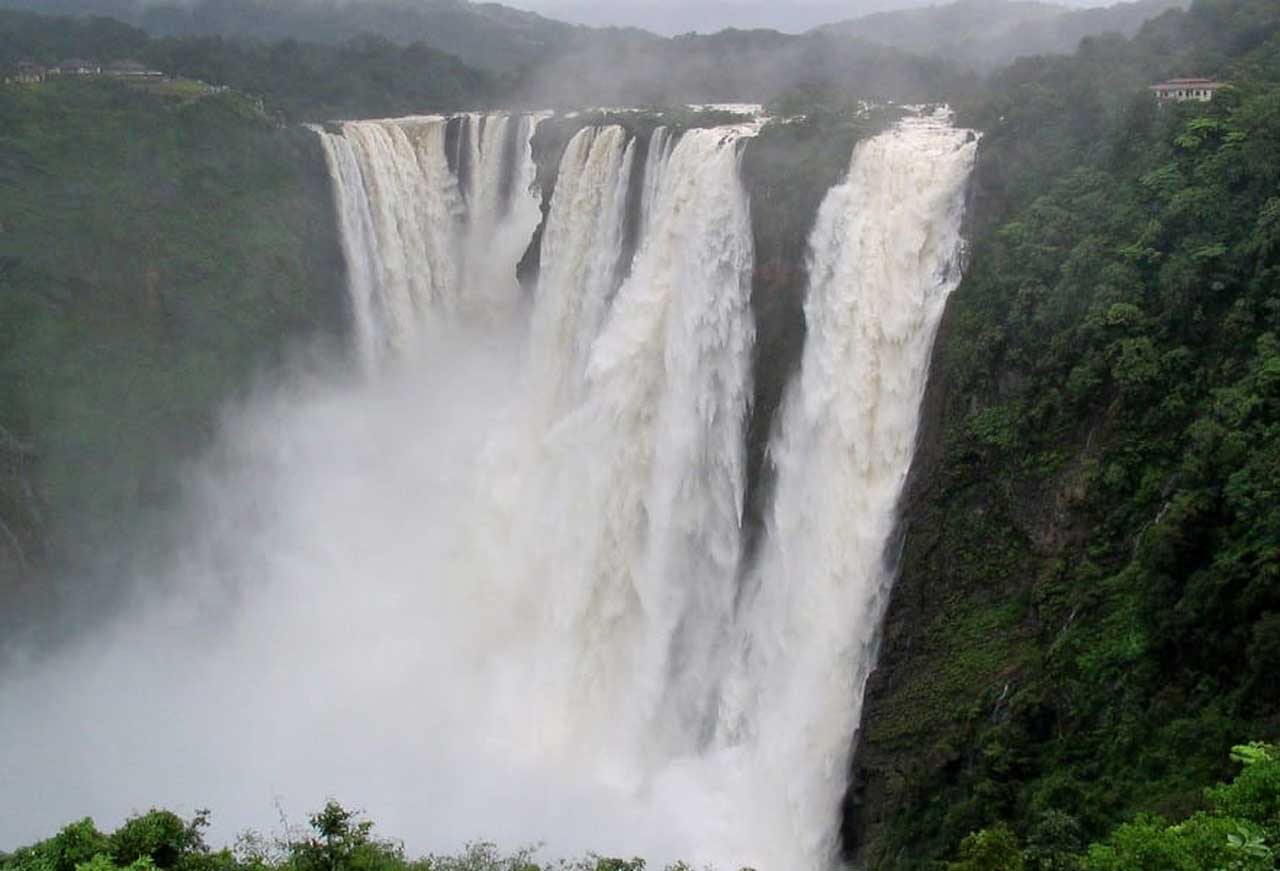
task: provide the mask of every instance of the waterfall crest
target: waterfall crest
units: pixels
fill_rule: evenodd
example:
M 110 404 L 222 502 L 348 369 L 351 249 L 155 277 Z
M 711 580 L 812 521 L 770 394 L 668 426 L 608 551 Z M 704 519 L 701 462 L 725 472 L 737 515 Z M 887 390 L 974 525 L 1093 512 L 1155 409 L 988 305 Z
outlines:
M 456 320 L 509 315 L 520 299 L 514 269 L 541 217 L 538 198 L 532 188 L 535 172 L 530 143 L 541 115 L 473 114 L 454 119 L 432 116 L 340 123 L 335 133 L 317 127 L 329 168 L 348 275 L 354 325 L 359 353 L 369 367 L 412 351 L 425 331 L 441 328 Z M 460 122 L 455 145 L 450 150 L 450 125 Z
M 571 139 L 562 158 L 542 242 L 542 256 L 537 301 L 532 320 L 532 360 L 536 389 L 547 411 L 553 414 L 579 398 L 585 378 L 585 363 L 620 277 L 616 275 L 617 253 L 623 237 L 628 184 L 636 145 L 621 126 L 584 128 Z

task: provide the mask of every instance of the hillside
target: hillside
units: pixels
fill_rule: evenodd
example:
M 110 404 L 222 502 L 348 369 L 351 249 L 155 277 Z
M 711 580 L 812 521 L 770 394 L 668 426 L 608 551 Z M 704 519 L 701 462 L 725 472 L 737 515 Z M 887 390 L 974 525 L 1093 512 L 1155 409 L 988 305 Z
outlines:
M 1228 774 L 1230 745 L 1280 731 L 1280 697 L 1274 680 L 1280 585 L 1276 366 L 1280 277 L 1275 217 L 1280 198 L 1280 17 L 1273 3 L 1203 2 L 1147 25 L 1133 40 L 1091 39 L 1071 58 L 1025 60 L 1002 72 L 962 111 L 962 121 L 987 131 L 975 179 L 972 266 L 950 305 L 938 342 L 919 456 L 905 505 L 901 573 L 885 627 L 881 663 L 871 682 L 846 819 L 846 841 L 870 868 L 917 868 L 950 855 L 968 833 L 987 827 L 1025 845 L 1028 867 L 1078 867 L 1030 861 L 1074 850 L 1141 812 L 1178 820 L 1205 807 L 1204 788 Z M 1185 69 L 1228 78 L 1236 87 L 1211 104 L 1157 108 L 1144 84 Z M 1107 868 L 1213 867 L 1129 860 Z M 1022 868 L 979 861 L 956 868 Z
M 1100 8 L 1078 9 L 1037 0 L 960 0 L 949 4 L 875 14 L 827 25 L 818 31 L 858 38 L 919 54 L 946 57 L 974 69 L 987 70 L 1009 63 L 1018 57 L 1045 54 L 1071 54 L 1083 37 L 1111 33 L 1132 36 L 1146 20 L 1171 9 L 1187 7 L 1186 0 L 1137 0 Z
M 322 157 L 307 131 L 279 127 L 237 93 L 152 93 L 121 82 L 67 80 L 30 89 L 0 86 L 0 522 L 0 660 L 33 613 L 54 605 L 65 615 L 93 613 L 115 599 L 120 542 L 146 528 L 154 539 L 176 497 L 178 465 L 204 449 L 221 405 L 242 391 L 260 368 L 278 364 L 294 340 L 338 331 L 343 323 L 342 272 Z M 76 577 L 92 563 L 94 578 Z
M 207 448 L 219 409 L 296 349 L 344 330 L 343 272 L 326 175 L 314 136 L 290 122 L 516 104 L 761 100 L 807 121 L 771 128 L 741 154 L 754 224 L 758 373 L 748 451 L 753 470 L 767 465 L 767 420 L 798 357 L 807 237 L 818 201 L 847 165 L 855 100 L 952 98 L 960 123 L 984 134 L 970 198 L 968 267 L 939 333 L 917 458 L 903 506 L 899 573 L 868 694 L 843 821 L 846 848 L 865 868 L 969 871 L 1269 868 L 1280 845 L 1280 777 L 1274 749 L 1259 749 L 1233 788 L 1206 789 L 1237 774 L 1232 746 L 1280 735 L 1280 156 L 1280 11 L 1273 0 L 1199 0 L 1138 27 L 1134 36 L 1087 36 L 1073 55 L 1023 58 L 981 80 L 946 60 L 916 58 L 905 49 L 949 53 L 979 67 L 1042 36 L 1054 44 L 1076 25 L 1124 30 L 1151 5 L 1076 14 L 1042 3 L 977 4 L 982 15 L 1012 10 L 1007 31 L 956 25 L 957 4 L 861 24 L 880 35 L 826 31 L 799 37 L 750 30 L 664 40 L 620 31 L 531 39 L 523 76 L 493 76 L 427 45 L 315 31 L 312 42 L 260 40 L 271 28 L 241 7 L 240 36 L 155 36 L 119 22 L 0 12 L 0 62 L 136 56 L 179 77 L 163 90 L 96 78 L 0 88 L 0 640 L 13 641 L 41 608 L 97 614 L 114 601 L 117 545 L 144 530 L 162 535 L 185 460 Z M 334 829 L 243 860 L 204 849 L 198 823 L 158 816 L 138 826 L 166 843 L 139 846 L 129 829 L 106 836 L 84 822 L 0 867 L 68 871 L 165 868 L 400 869 L 404 851 L 347 826 L 348 815 Z M 1211 103 L 1157 107 L 1146 88 L 1153 80 L 1188 74 L 1219 76 L 1232 85 Z M 499 7 L 466 7 L 506 33 L 543 26 Z M 1257 848 L 1230 866 L 1230 835 Z M 748 525 L 760 525 L 762 493 L 748 493 Z M 102 573 L 58 586 L 93 563 Z
M 0 67 L 29 59 L 50 64 L 75 56 L 103 62 L 133 56 L 162 71 L 237 89 L 262 98 L 270 111 L 290 121 L 389 116 L 505 105 L 534 108 L 603 105 L 652 105 L 723 101 L 766 102 L 799 91 L 836 91 L 846 105 L 859 99 L 910 102 L 959 98 L 973 91 L 977 79 L 946 59 L 919 57 L 894 48 L 831 34 L 790 35 L 767 30 L 749 31 L 727 30 L 708 36 L 690 35 L 666 39 L 634 31 L 581 29 L 517 74 L 497 74 L 477 69 L 421 41 L 407 45 L 378 36 L 357 36 L 340 43 L 287 39 L 276 42 L 245 36 L 155 37 L 138 28 L 107 18 L 59 17 L 0 11 Z
M 333 118 L 401 114 L 486 105 L 496 97 L 500 84 L 495 76 L 469 68 L 454 57 L 419 43 L 403 46 L 376 37 L 358 37 L 337 45 L 291 41 L 270 43 L 259 40 L 212 37 L 153 38 L 139 29 L 108 18 L 56 17 L 0 10 L 0 69 L 28 60 L 52 66 L 75 56 L 103 64 L 132 57 L 168 74 L 233 88 L 263 100 L 268 112 L 289 121 L 319 121 Z
M 193 3 L 158 3 L 141 0 L 0 0 L 0 7 L 52 14 L 108 16 L 135 25 L 155 36 L 210 36 L 251 37 L 267 41 L 288 40 L 337 45 L 359 36 L 373 35 L 404 45 L 419 43 L 456 56 L 471 66 L 499 71 L 512 71 L 533 62 L 564 46 L 580 28 L 494 3 L 472 3 L 465 0 L 371 0 L 357 4 L 335 0 L 199 0 Z
M 973 91 L 977 80 L 946 59 L 920 57 L 895 49 L 841 36 L 824 34 L 790 35 L 768 30 L 726 30 L 710 35 L 687 35 L 661 40 L 635 40 L 623 35 L 598 34 L 537 65 L 513 85 L 519 98 L 532 105 L 657 105 L 687 102 L 768 102 L 796 91 L 836 91 L 847 104 L 859 99 L 907 102 L 955 99 Z

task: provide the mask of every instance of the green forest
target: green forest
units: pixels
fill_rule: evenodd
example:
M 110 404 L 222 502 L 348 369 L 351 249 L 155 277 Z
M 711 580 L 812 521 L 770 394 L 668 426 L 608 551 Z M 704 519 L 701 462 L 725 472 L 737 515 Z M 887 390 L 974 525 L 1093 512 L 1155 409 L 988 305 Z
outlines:
M 468 67 L 454 57 L 417 42 L 403 47 L 378 36 L 360 35 L 338 45 L 289 40 L 273 41 L 227 38 L 219 35 L 159 38 L 110 18 L 61 18 L 0 9 L 0 71 L 26 61 L 52 66 L 74 57 L 102 63 L 133 58 L 174 77 L 234 88 L 249 98 L 262 100 L 271 118 L 288 122 L 321 121 L 333 118 L 384 116 L 489 105 L 498 93 L 498 75 Z
M 941 60 L 811 34 L 803 42 L 740 32 L 651 43 L 606 36 L 509 70 L 475 69 L 435 48 L 367 36 L 331 43 L 210 36 L 153 36 L 120 22 L 0 11 L 0 70 L 25 60 L 140 58 L 191 86 L 159 89 L 102 78 L 0 86 L 0 667 L 15 640 L 51 645 L 32 616 L 47 608 L 95 614 L 116 602 L 110 583 L 63 592 L 55 581 L 177 503 L 177 468 L 209 444 L 222 406 L 251 389 L 257 375 L 344 332 L 343 270 L 321 153 L 302 121 L 535 104 L 559 80 L 575 84 L 574 98 L 643 103 L 755 95 L 805 123 L 769 129 L 746 152 L 743 171 L 756 213 L 757 412 L 776 406 L 797 352 L 805 241 L 818 200 L 845 167 L 850 144 L 882 121 L 846 121 L 857 99 L 947 99 L 982 139 L 970 200 L 967 274 L 949 304 L 936 347 L 917 461 L 907 488 L 899 569 L 842 814 L 846 852 L 857 868 L 945 871 L 1260 871 L 1280 864 L 1280 463 L 1280 7 L 1272 0 L 1198 0 L 1149 21 L 1134 37 L 1088 36 L 1073 55 L 1023 58 L 982 78 Z M 644 861 L 597 858 L 550 866 L 533 850 L 506 856 L 488 844 L 454 857 L 410 857 L 359 814 L 331 802 L 303 829 L 271 838 L 250 834 L 225 850 L 205 843 L 208 813 L 187 820 L 157 809 L 104 834 L 87 819 L 0 860 L 0 871 L 577 871 L 638 871 Z M 1189 71 L 1229 83 L 1212 102 L 1157 106 L 1147 85 Z M 751 419 L 752 464 L 763 465 L 769 417 Z M 625 48 L 608 77 L 590 73 Z M 707 66 L 725 55 L 739 59 L 712 76 Z
M 90 613 L 109 604 L 116 591 L 104 582 L 70 596 L 49 579 L 83 570 L 135 528 L 169 512 L 176 497 L 175 468 L 206 445 L 222 404 L 250 387 L 252 374 L 284 358 L 293 342 L 341 332 L 344 315 L 340 255 L 320 157 L 310 132 L 277 124 L 240 93 L 155 95 L 123 82 L 65 80 L 30 88 L 0 88 L 0 392 L 0 512 L 8 539 L 0 554 L 6 582 L 0 589 L 0 631 L 12 642 L 33 610 L 57 606 Z
M 949 309 L 936 352 L 922 452 L 906 510 L 907 536 L 879 673 L 873 678 L 847 824 L 871 867 L 918 867 L 923 858 L 943 859 L 970 833 L 984 828 L 1035 844 L 1049 829 L 1097 839 L 1117 821 L 1146 813 L 1177 822 L 1205 807 L 1204 787 L 1225 775 L 1229 747 L 1246 738 L 1274 738 L 1280 719 L 1276 628 L 1280 627 L 1280 406 L 1274 389 L 1280 321 L 1280 162 L 1280 10 L 1266 3 L 1197 3 L 1188 14 L 1159 18 L 1132 41 L 1088 41 L 1073 59 L 1021 61 L 996 77 L 962 116 L 987 133 L 978 169 L 971 268 Z M 1189 64 L 1228 77 L 1232 91 L 1207 105 L 1157 107 L 1138 85 Z M 1089 867 L 1218 867 L 1151 863 Z

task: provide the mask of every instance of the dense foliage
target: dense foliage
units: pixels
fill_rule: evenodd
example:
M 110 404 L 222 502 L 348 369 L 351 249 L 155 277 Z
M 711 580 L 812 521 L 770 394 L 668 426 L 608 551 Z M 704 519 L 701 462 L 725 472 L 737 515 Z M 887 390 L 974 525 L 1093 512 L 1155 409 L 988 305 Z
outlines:
M 336 46 L 359 36 L 371 35 L 403 45 L 421 43 L 452 55 L 477 68 L 511 72 L 536 61 L 566 44 L 581 28 L 495 3 L 478 4 L 459 0 L 364 0 L 359 4 L 310 0 L 67 0 L 0 0 L 0 6 L 48 14 L 109 17 L 132 24 L 159 37 L 220 36 L 272 41 L 291 39 Z
M 54 836 L 0 858 L 0 871 L 643 871 L 648 866 L 642 858 L 623 859 L 592 856 L 576 860 L 545 860 L 535 848 L 506 852 L 489 843 L 473 844 L 460 854 L 409 858 L 401 843 L 375 835 L 373 822 L 331 800 L 301 828 L 286 827 L 283 836 L 268 838 L 254 832 L 242 833 L 231 848 L 211 849 L 204 838 L 211 814 L 200 810 L 188 821 L 169 811 L 156 809 L 130 818 L 111 834 L 100 832 L 89 818 L 70 823 Z M 1232 759 L 1243 767 L 1233 780 L 1205 790 L 1206 808 L 1173 825 L 1156 816 L 1145 816 L 1117 827 L 1104 838 L 1086 847 L 1078 824 L 1065 814 L 1047 814 L 1023 844 L 1009 827 L 1000 825 L 969 835 L 960 846 L 957 860 L 944 865 L 947 871 L 1266 871 L 1280 858 L 1280 748 L 1258 743 L 1234 747 Z M 693 871 L 693 867 L 678 862 L 664 871 Z
M 870 866 L 1070 869 L 1268 867 L 1277 846 L 1274 812 L 1253 790 L 1275 786 L 1275 752 L 1265 748 L 1229 788 L 1203 789 L 1231 772 L 1226 751 L 1239 736 L 1280 733 L 1280 175 L 1280 8 L 1271 0 L 1198 0 L 1189 12 L 1162 15 L 1132 39 L 1089 38 L 1074 57 L 1023 59 L 980 85 L 951 66 L 829 37 L 737 32 L 664 41 L 609 33 L 541 62 L 523 81 L 521 97 L 612 102 L 769 98 L 806 121 L 768 129 L 743 155 L 757 233 L 757 410 L 775 406 L 804 332 L 798 318 L 804 242 L 818 200 L 847 164 L 849 143 L 878 124 L 847 121 L 853 96 L 952 96 L 985 139 L 975 180 L 972 266 L 943 323 L 919 465 L 911 488 L 901 579 L 886 628 L 883 666 L 873 680 L 845 831 Z M 320 159 L 310 135 L 275 120 L 404 113 L 476 105 L 497 97 L 501 83 L 429 48 L 365 38 L 338 46 L 211 37 L 156 39 L 114 22 L 0 14 L 0 62 L 135 56 L 174 74 L 235 87 L 265 101 L 184 85 L 156 91 L 112 81 L 64 81 L 0 90 L 0 617 L 57 591 L 16 584 L 55 554 L 63 575 L 77 553 L 126 536 L 125 524 L 173 503 L 171 465 L 204 444 L 217 407 L 298 336 L 339 324 L 341 270 Z M 502 857 L 483 846 L 460 858 L 411 861 L 336 805 L 317 816 L 315 834 L 235 852 L 207 850 L 196 821 L 153 812 L 106 836 L 85 822 L 1 862 L 2 871 L 243 870 L 537 868 L 531 856 Z M 1145 86 L 1168 75 L 1221 75 L 1234 85 L 1211 103 L 1157 108 Z M 752 419 L 753 467 L 762 467 L 768 415 Z
M 953 849 L 971 831 L 1003 820 L 1009 837 L 1033 838 L 1046 825 L 1092 837 L 1139 812 L 1185 815 L 1202 806 L 1202 788 L 1224 774 L 1225 752 L 1238 734 L 1275 735 L 1280 728 L 1280 549 L 1280 90 L 1272 73 L 1280 7 L 1244 1 L 1203 3 L 1157 22 L 1135 42 L 1101 41 L 1071 60 L 1026 62 L 1003 74 L 970 117 L 991 123 L 979 173 L 978 237 L 969 273 L 947 312 L 931 392 L 931 421 L 910 503 L 902 579 L 888 624 L 884 667 L 873 683 L 850 818 L 851 837 L 874 867 L 916 867 Z M 1157 107 L 1141 86 L 1113 87 L 1180 61 L 1229 76 L 1235 87 L 1210 103 Z M 1007 833 L 992 827 L 966 850 L 995 849 Z
M 210 849 L 203 835 L 209 824 L 209 811 L 200 811 L 189 821 L 163 809 L 132 817 L 111 835 L 100 832 L 89 818 L 68 825 L 53 837 L 8 855 L 0 854 L 0 871 L 645 871 L 645 860 L 590 856 L 575 860 L 544 860 L 533 847 L 507 853 L 488 843 L 472 844 L 459 854 L 409 858 L 400 842 L 375 836 L 373 822 L 331 800 L 321 811 L 310 815 L 307 828 L 291 828 L 280 837 L 271 839 L 250 831 L 239 836 L 234 848 Z M 693 871 L 692 867 L 679 863 L 665 867 L 667 871 Z
M 1235 747 L 1231 757 L 1245 767 L 1234 780 L 1205 790 L 1206 808 L 1172 825 L 1157 816 L 1145 815 L 1117 827 L 1104 839 L 1084 848 L 1079 824 L 1067 814 L 1047 812 L 1029 834 L 1024 846 L 1012 830 L 1003 824 L 968 835 L 960 845 L 958 861 L 947 863 L 947 871 L 1206 871 L 1271 871 L 1280 857 L 1280 748 L 1255 743 Z
M 233 88 L 264 101 L 267 111 L 290 121 L 386 116 L 481 106 L 494 99 L 499 82 L 492 76 L 467 67 L 456 58 L 420 43 L 401 46 L 379 37 L 362 36 L 334 45 L 286 40 L 274 43 L 214 36 L 151 39 L 144 32 L 108 18 L 63 18 L 0 10 L 0 71 L 25 60 L 53 66 L 75 56 L 102 63 L 133 58 L 170 75 Z
M 342 271 L 322 159 L 314 137 L 305 130 L 280 128 L 235 92 L 155 94 L 121 82 L 65 80 L 34 88 L 0 87 L 0 485 L 0 639 L 8 643 L 31 608 L 57 595 L 63 608 L 97 609 L 110 590 L 102 584 L 78 584 L 64 596 L 42 579 L 44 572 L 70 577 L 84 556 L 99 565 L 135 525 L 170 509 L 175 495 L 174 465 L 204 447 L 221 404 L 246 386 L 250 373 L 281 358 L 291 337 L 339 330 L 343 318 Z
M 349 7 L 319 7 L 309 2 L 261 7 L 261 0 L 218 1 L 202 16 L 200 4 L 185 12 L 201 21 L 199 28 L 151 28 L 152 36 L 110 18 L 61 18 L 0 10 L 0 69 L 25 59 L 54 64 L 75 56 L 100 61 L 135 57 L 166 72 L 240 90 L 264 99 L 269 110 L 291 120 L 372 117 L 479 108 L 499 102 L 542 108 L 599 105 L 675 105 L 687 102 L 768 101 L 800 87 L 837 88 L 854 97 L 906 102 L 971 94 L 977 80 L 946 59 L 917 57 L 896 49 L 831 34 L 790 35 L 769 31 L 736 31 L 663 39 L 641 31 L 573 28 L 538 19 L 536 49 L 495 49 L 507 62 L 468 66 L 455 54 L 479 64 L 467 50 L 470 40 L 452 32 L 459 29 L 475 39 L 486 30 L 477 24 L 508 22 L 512 11 L 446 1 L 411 13 L 394 0 Z M 424 30 L 399 16 L 380 17 L 387 9 L 398 9 L 411 20 L 417 15 L 474 18 L 471 24 Z M 319 20 L 352 19 L 337 28 L 348 36 L 337 42 Z M 67 7 L 100 8 L 84 0 L 75 0 Z M 232 21 L 251 22 L 242 28 L 230 27 Z M 156 36 L 177 30 L 182 36 Z

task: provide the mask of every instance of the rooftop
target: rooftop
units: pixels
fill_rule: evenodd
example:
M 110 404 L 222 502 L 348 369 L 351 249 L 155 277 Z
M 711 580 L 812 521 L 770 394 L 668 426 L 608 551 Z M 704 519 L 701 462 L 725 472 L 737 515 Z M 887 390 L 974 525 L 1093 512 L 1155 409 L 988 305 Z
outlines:
M 1225 86 L 1225 83 L 1208 78 L 1196 77 L 1188 77 L 1186 78 L 1173 78 L 1152 86 L 1156 88 L 1220 88 Z

